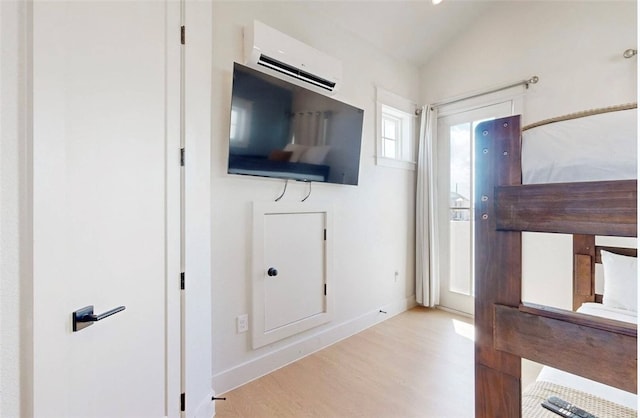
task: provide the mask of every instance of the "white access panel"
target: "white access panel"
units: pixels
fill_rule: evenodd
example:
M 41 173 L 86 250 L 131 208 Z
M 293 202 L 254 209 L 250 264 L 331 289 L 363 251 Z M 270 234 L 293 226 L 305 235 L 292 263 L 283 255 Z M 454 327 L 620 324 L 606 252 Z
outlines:
M 255 203 L 254 210 L 253 327 L 252 332 L 254 348 L 277 341 L 327 322 L 331 320 L 329 274 L 329 212 L 326 207 L 300 203 L 263 204 Z
M 324 312 L 325 308 L 324 281 L 324 245 L 325 213 L 305 213 L 265 214 L 265 244 L 264 248 L 267 271 L 264 288 L 265 322 L 265 331 L 270 331 Z

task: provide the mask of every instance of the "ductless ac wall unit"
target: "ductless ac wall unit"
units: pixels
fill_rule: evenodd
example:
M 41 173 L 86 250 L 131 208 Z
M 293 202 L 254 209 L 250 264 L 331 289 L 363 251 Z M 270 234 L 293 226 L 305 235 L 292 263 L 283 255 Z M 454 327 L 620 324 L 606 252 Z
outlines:
M 282 79 L 312 90 L 327 94 L 334 94 L 339 89 L 342 75 L 342 66 L 341 62 L 325 53 L 303 43 L 258 21 L 254 21 L 253 24 L 244 28 L 244 52 L 246 65 Z

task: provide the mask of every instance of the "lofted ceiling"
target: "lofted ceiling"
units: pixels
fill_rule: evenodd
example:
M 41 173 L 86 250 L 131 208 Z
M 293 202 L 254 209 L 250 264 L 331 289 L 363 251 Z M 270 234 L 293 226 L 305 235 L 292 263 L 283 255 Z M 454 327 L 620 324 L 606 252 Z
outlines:
M 355 34 L 395 58 L 405 60 L 419 67 L 425 64 L 433 53 L 439 49 L 469 24 L 479 15 L 495 5 L 495 2 L 484 0 L 444 0 L 440 5 L 433 5 L 431 0 L 398 0 L 376 1 L 344 0 L 340 1 L 311 1 L 306 4 L 312 12 L 322 14 L 339 26 Z

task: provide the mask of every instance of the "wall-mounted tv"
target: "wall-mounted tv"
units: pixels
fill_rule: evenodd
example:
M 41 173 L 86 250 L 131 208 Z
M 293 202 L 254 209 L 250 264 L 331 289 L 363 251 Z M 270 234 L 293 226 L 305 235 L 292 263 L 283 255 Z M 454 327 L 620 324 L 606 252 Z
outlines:
M 358 184 L 359 167 L 363 121 L 363 110 L 287 82 L 234 62 L 229 141 L 228 173 L 307 181 L 354 185 Z

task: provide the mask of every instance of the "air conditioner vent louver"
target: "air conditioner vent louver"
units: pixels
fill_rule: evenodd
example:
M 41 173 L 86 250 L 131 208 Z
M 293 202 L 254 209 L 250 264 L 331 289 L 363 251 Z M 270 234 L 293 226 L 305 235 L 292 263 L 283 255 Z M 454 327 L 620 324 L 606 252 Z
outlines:
M 258 64 L 272 69 L 279 72 L 295 77 L 299 79 L 330 91 L 334 90 L 336 83 L 322 78 L 309 73 L 274 59 L 263 54 L 261 54 L 259 59 Z
M 334 57 L 303 43 L 260 22 L 254 20 L 253 24 L 244 28 L 244 53 L 246 65 L 297 85 L 326 94 L 334 94 L 339 90 L 342 77 L 342 63 Z

